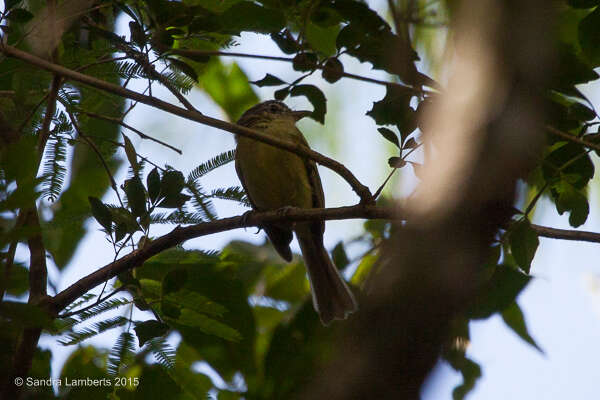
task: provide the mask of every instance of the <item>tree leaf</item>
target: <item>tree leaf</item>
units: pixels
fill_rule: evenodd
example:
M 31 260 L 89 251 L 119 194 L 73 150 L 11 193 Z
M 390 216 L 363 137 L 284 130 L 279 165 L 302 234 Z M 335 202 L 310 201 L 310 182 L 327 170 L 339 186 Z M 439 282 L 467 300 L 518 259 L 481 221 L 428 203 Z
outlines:
M 251 81 L 250 83 L 254 84 L 260 87 L 271 86 L 278 86 L 287 83 L 275 76 L 268 73 L 267 73 L 264 78 L 261 79 L 256 81 Z
M 162 177 L 161 184 L 161 193 L 167 196 L 171 196 L 179 194 L 183 190 L 185 183 L 185 179 L 183 175 L 180 171 L 173 170 L 169 170 L 164 172 Z
M 289 31 L 286 29 L 281 32 L 273 33 L 271 34 L 271 38 L 285 54 L 293 54 L 297 52 L 300 48 L 299 44 L 298 44 Z
M 487 318 L 496 312 L 500 312 L 507 308 L 516 298 L 529 282 L 531 278 L 518 270 L 506 265 L 498 265 L 489 280 L 483 286 L 478 294 L 473 300 L 471 305 L 467 311 L 467 316 L 472 319 L 478 319 Z
M 169 331 L 170 327 L 166 324 L 163 323 L 156 320 L 149 320 L 145 321 L 136 323 L 134 329 L 138 338 L 139 344 L 140 347 L 144 345 L 148 340 L 165 335 Z
M 112 230 L 112 216 L 110 211 L 99 199 L 95 197 L 89 196 L 88 198 L 91 208 L 92 214 L 99 224 L 103 227 L 110 233 Z
M 388 86 L 386 90 L 386 94 L 383 99 L 374 103 L 372 109 L 366 113 L 379 125 L 398 125 L 402 136 L 406 138 L 416 127 L 415 111 L 409 105 L 414 94 L 410 90 L 402 88 Z M 412 120 L 414 123 L 407 123 Z
M 540 348 L 531 336 L 528 331 L 524 317 L 521 309 L 517 303 L 513 301 L 501 314 L 503 319 L 507 326 L 513 330 L 519 337 L 539 351 L 540 353 L 544 354 L 543 350 Z
M 125 152 L 131 167 L 136 174 L 140 172 L 140 166 L 138 162 L 137 161 L 137 154 L 135 148 L 129 138 L 125 135 L 123 135 Z
M 10 11 L 6 17 L 7 20 L 18 23 L 25 23 L 32 19 L 33 18 L 33 14 L 27 10 L 22 8 L 15 8 Z
M 342 241 L 339 241 L 332 251 L 332 258 L 336 266 L 340 271 L 346 268 L 350 262 L 345 250 L 344 245 Z
M 531 226 L 530 222 L 526 218 L 513 224 L 509 231 L 509 240 L 512 254 L 520 268 L 529 275 L 531 264 L 539 244 L 538 236 Z
M 397 136 L 394 132 L 389 129 L 384 127 L 379 127 L 381 128 L 378 128 L 379 133 L 386 139 L 397 146 L 399 148 L 400 148 L 400 144 Z
M 124 190 L 127 196 L 128 204 L 131 211 L 133 215 L 137 217 L 142 215 L 146 213 L 146 202 L 145 189 L 139 177 L 135 176 L 131 178 L 126 180 L 124 184 Z
M 148 175 L 146 179 L 146 183 L 149 197 L 152 203 L 155 203 L 158 198 L 160 194 L 161 186 L 161 181 L 159 173 L 157 168 L 155 167 Z
M 600 48 L 597 43 L 600 43 L 600 6 L 584 18 L 579 24 L 579 42 L 584 53 L 587 58 L 594 67 L 600 65 Z
M 320 89 L 313 85 L 300 85 L 293 87 L 290 93 L 292 97 L 299 96 L 305 96 L 310 101 L 314 108 L 313 112 L 311 113 L 311 117 L 322 124 L 324 124 L 325 115 L 326 111 L 326 97 Z

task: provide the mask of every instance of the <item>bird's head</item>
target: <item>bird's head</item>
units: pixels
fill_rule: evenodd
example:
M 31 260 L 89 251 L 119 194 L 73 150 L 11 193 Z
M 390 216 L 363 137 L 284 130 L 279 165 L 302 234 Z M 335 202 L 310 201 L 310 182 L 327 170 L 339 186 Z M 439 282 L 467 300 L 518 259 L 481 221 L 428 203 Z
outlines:
M 290 109 L 287 105 L 280 101 L 274 100 L 270 100 L 259 104 L 249 109 L 242 115 L 238 121 L 238 124 L 250 127 L 263 123 L 268 123 L 273 121 L 286 120 L 294 123 L 302 118 L 311 114 L 311 111 L 295 111 Z

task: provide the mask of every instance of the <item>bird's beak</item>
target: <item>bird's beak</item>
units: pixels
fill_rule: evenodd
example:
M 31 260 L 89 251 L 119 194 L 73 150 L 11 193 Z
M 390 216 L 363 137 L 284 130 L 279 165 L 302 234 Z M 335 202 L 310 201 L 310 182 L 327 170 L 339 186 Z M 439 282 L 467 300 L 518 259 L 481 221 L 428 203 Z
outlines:
M 311 115 L 313 113 L 310 111 L 306 111 L 302 110 L 300 111 L 291 111 L 291 114 L 295 120 L 296 121 L 298 121 L 303 118 Z

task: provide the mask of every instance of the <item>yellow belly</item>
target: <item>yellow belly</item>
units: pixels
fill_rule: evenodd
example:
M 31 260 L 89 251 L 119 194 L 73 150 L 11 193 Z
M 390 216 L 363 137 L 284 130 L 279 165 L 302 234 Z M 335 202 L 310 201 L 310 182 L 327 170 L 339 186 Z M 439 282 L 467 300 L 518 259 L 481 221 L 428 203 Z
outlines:
M 313 207 L 312 190 L 304 161 L 296 155 L 256 141 L 241 137 L 238 138 L 237 157 L 238 166 L 242 171 L 245 186 L 249 196 L 258 210 L 272 210 L 287 206 L 309 208 Z

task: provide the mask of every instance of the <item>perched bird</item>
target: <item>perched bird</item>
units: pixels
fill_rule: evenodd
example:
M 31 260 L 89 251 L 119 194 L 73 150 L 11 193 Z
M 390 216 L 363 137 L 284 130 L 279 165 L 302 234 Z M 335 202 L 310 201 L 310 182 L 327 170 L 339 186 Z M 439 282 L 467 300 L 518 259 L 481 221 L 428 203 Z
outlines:
M 261 211 L 282 209 L 286 207 L 311 208 L 324 208 L 324 197 L 322 185 L 315 162 L 282 149 L 241 136 L 236 136 L 237 143 L 235 164 L 237 173 L 254 210 Z M 323 237 L 325 225 L 323 221 L 293 223 L 291 224 L 270 224 L 262 226 L 279 255 L 288 262 L 292 260 L 290 245 L 295 231 L 301 249 L 311 286 L 314 306 L 324 324 L 328 324 L 334 319 L 343 319 L 358 308 L 353 295 L 330 258 L 323 244 Z M 306 111 L 293 111 L 280 101 L 266 101 L 247 110 L 239 119 L 238 124 L 273 136 L 309 147 L 308 143 L 299 129 L 295 125 L 298 120 L 311 113 Z

